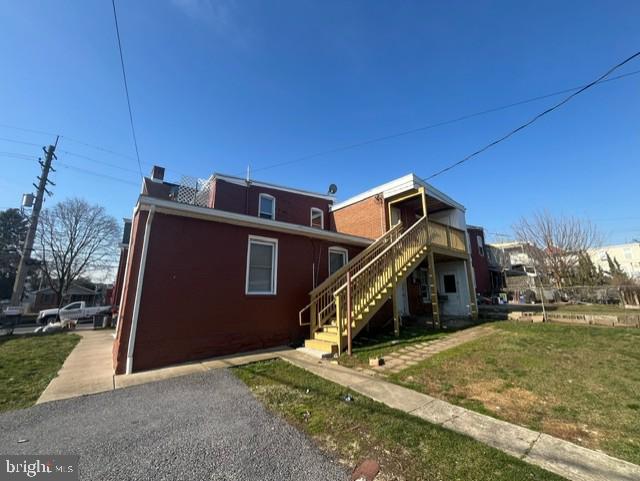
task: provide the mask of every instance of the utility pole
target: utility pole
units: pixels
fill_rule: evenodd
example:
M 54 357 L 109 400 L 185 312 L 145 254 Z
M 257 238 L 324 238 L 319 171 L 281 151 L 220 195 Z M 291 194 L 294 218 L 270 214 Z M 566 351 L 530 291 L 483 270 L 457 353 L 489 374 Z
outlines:
M 37 191 L 33 209 L 31 214 L 29 226 L 25 240 L 21 257 L 18 267 L 14 284 L 11 300 L 11 306 L 19 306 L 21 302 L 24 289 L 24 284 L 27 272 L 27 261 L 31 258 L 39 217 L 43 202 L 45 193 L 52 195 L 47 189 L 47 184 L 56 185 L 47 179 L 50 171 L 56 171 L 51 166 L 53 158 L 56 158 L 55 153 L 59 137 L 56 137 L 55 144 L 43 149 L 45 153 L 45 160 L 39 162 L 42 167 L 42 174 L 38 177 L 39 183 L 37 186 L 33 184 Z

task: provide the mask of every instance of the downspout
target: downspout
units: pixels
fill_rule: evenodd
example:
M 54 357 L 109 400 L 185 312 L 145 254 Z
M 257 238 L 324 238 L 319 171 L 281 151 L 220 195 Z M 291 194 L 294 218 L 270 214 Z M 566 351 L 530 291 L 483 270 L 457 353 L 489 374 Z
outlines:
M 155 212 L 155 206 L 151 206 L 146 222 L 144 235 L 140 265 L 138 273 L 132 319 L 127 350 L 126 370 L 126 374 L 132 374 L 134 348 L 141 298 L 149 241 L 151 227 Z

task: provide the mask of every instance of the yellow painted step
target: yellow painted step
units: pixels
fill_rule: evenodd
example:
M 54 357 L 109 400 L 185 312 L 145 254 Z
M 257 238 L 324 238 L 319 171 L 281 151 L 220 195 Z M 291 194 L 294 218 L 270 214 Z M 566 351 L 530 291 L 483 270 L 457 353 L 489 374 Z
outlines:
M 335 332 L 326 332 L 320 331 L 315 333 L 313 337 L 315 339 L 336 343 L 336 345 L 338 341 L 337 328 L 336 328 Z
M 319 351 L 327 353 L 337 353 L 338 347 L 336 343 L 317 339 L 306 339 L 305 342 L 305 347 Z

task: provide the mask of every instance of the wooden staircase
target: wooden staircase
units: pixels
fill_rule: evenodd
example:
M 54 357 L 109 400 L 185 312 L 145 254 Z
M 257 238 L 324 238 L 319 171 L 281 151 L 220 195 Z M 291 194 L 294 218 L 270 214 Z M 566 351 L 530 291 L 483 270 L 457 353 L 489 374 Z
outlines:
M 352 339 L 365 327 L 373 316 L 393 294 L 394 290 L 429 254 L 429 224 L 425 215 L 404 232 L 402 226 L 398 224 L 341 269 L 327 279 L 310 293 L 311 301 L 300 313 L 300 320 L 304 311 L 309 310 L 310 339 L 306 340 L 305 347 L 332 354 L 340 354 L 347 344 L 349 333 Z

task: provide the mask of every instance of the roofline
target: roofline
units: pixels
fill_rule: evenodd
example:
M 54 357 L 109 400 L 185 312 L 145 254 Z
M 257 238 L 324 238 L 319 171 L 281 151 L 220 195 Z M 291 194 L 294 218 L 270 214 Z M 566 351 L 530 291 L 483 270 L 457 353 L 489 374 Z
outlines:
M 594 247 L 587 249 L 587 252 L 592 251 L 596 251 L 609 249 L 616 248 L 625 247 L 636 246 L 640 245 L 640 242 L 628 242 L 630 243 L 615 244 L 605 245 L 597 247 Z
M 292 188 L 260 181 L 250 179 L 249 181 L 251 185 L 268 188 L 314 197 L 321 198 L 326 200 L 335 201 L 335 196 L 327 194 L 322 194 L 315 192 Z M 220 173 L 214 173 L 209 179 L 221 179 L 238 185 L 247 186 L 247 179 L 235 176 L 228 175 Z
M 135 211 L 146 211 L 154 205 L 157 213 L 195 218 L 248 227 L 252 227 L 266 230 L 314 238 L 360 246 L 367 246 L 374 242 L 372 239 L 329 231 L 321 230 L 314 228 L 241 214 L 216 209 L 186 204 L 140 195 Z
M 412 173 L 404 176 L 380 185 L 345 200 L 332 206 L 331 210 L 335 211 L 378 194 L 382 194 L 385 199 L 396 195 L 403 192 L 421 187 L 425 187 L 428 195 L 435 198 L 452 207 L 466 212 L 466 208 L 461 204 Z

